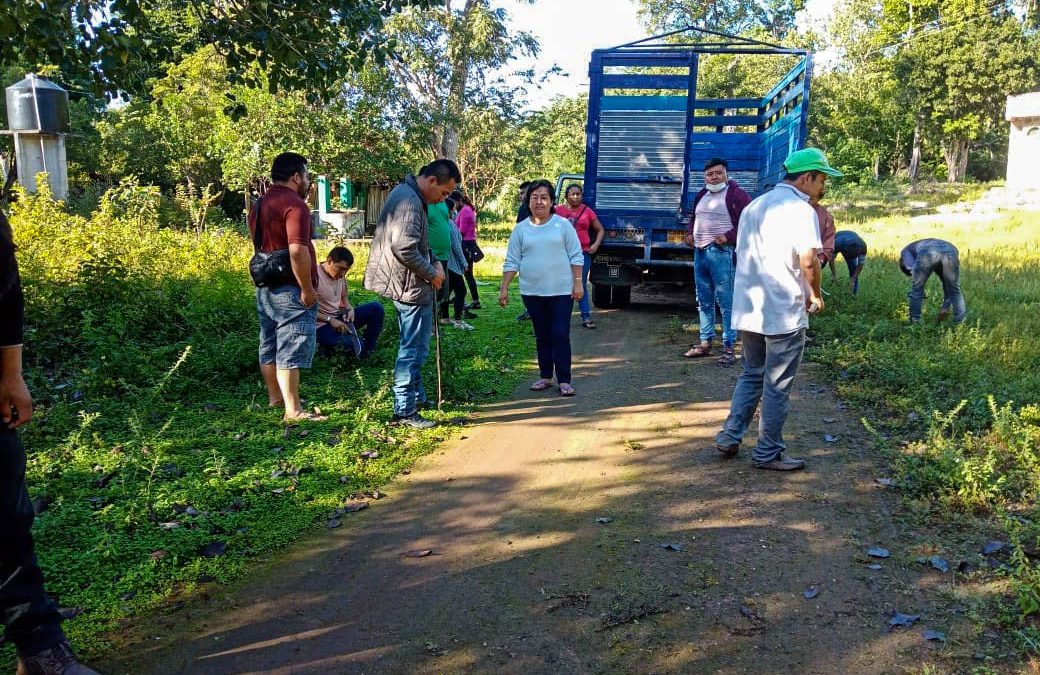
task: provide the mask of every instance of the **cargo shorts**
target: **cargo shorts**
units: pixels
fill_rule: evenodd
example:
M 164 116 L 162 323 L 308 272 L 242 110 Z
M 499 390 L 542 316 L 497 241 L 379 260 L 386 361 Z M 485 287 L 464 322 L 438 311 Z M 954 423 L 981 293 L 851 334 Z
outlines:
M 283 370 L 307 368 L 311 366 L 316 347 L 316 320 L 318 308 L 317 303 L 310 307 L 302 305 L 300 288 L 295 285 L 284 285 L 272 288 L 257 288 L 256 293 L 257 310 L 260 324 L 259 339 L 259 361 L 261 365 L 275 364 L 278 369 Z

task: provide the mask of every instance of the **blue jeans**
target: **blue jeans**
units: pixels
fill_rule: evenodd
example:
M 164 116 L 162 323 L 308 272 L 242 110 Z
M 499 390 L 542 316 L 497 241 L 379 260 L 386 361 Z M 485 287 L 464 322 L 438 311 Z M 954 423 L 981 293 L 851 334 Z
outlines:
M 283 285 L 275 288 L 256 288 L 256 303 L 260 326 L 259 339 L 259 361 L 261 365 L 275 364 L 279 370 L 310 368 L 316 347 L 316 320 L 318 308 L 317 303 L 309 307 L 302 305 L 300 288 L 295 285 Z
M 377 300 L 355 307 L 354 325 L 362 339 L 363 347 L 361 355 L 363 357 L 368 355 L 374 351 L 384 323 L 384 308 Z M 325 346 L 349 348 L 350 335 L 337 333 L 331 326 L 324 324 L 317 328 L 317 338 L 318 344 Z
M 723 346 L 732 348 L 736 340 L 736 331 L 731 328 L 731 320 L 734 280 L 735 273 L 732 247 L 724 247 L 713 243 L 706 247 L 695 251 L 694 266 L 696 289 L 700 320 L 700 342 L 711 343 L 715 335 L 715 305 L 718 304 L 722 317 L 722 336 Z
M 789 394 L 804 350 L 805 330 L 801 329 L 788 334 L 768 336 L 746 331 L 742 331 L 743 369 L 733 393 L 730 413 L 716 439 L 718 445 L 740 444 L 761 400 L 758 442 L 752 453 L 753 463 L 766 463 L 778 458 L 787 449 L 781 433 L 789 410 Z
M 400 336 L 400 344 L 394 370 L 394 415 L 401 417 L 410 416 L 416 412 L 418 403 L 427 401 L 422 381 L 422 368 L 428 355 L 433 324 L 433 308 L 431 304 L 416 305 L 393 301 L 397 311 Z
M 911 288 L 908 294 L 909 306 L 909 318 L 912 324 L 920 321 L 923 302 L 925 298 L 925 287 L 928 279 L 933 272 L 938 275 L 943 285 L 944 300 L 942 306 L 943 310 L 953 309 L 954 321 L 961 324 L 966 318 L 966 303 L 959 284 L 959 265 L 958 250 L 951 244 L 944 242 L 938 242 L 932 245 L 922 245 L 918 247 L 916 263 L 911 276 Z
M 556 296 L 539 296 L 523 295 L 522 299 L 531 319 L 535 335 L 537 356 L 541 379 L 551 380 L 555 374 L 558 384 L 569 384 L 571 380 L 570 316 L 573 310 L 573 300 L 570 295 Z
M 583 253 L 583 260 L 582 281 L 583 295 L 579 303 L 579 309 L 582 320 L 587 321 L 591 320 L 591 311 L 590 300 L 588 292 L 588 281 L 591 265 L 591 256 L 587 253 Z

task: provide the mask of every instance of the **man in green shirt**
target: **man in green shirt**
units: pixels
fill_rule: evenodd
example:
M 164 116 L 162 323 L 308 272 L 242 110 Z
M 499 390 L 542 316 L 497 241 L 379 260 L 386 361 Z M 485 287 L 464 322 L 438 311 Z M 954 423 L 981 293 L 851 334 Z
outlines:
M 447 205 L 442 201 L 427 206 L 428 218 L 428 237 L 430 249 L 435 259 L 445 264 L 450 254 L 451 246 L 450 227 L 453 227 L 449 217 L 449 211 Z

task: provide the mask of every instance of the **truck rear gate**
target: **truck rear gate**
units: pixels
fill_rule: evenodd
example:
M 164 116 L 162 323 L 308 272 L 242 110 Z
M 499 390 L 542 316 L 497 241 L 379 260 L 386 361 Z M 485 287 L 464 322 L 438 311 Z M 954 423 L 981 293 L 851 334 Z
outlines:
M 607 235 L 592 265 L 593 299 L 598 307 L 627 305 L 632 285 L 649 282 L 693 282 L 693 249 L 682 243 L 694 198 L 703 185 L 703 163 L 714 156 L 728 160 L 730 177 L 754 196 L 782 179 L 782 163 L 789 153 L 804 146 L 812 63 L 811 53 L 697 28 L 689 28 L 609 49 L 592 52 L 584 185 L 584 200 L 596 211 Z M 697 98 L 697 76 L 701 57 L 710 54 L 758 54 L 799 59 L 785 77 L 761 98 Z M 676 43 L 665 38 L 691 32 L 703 41 Z

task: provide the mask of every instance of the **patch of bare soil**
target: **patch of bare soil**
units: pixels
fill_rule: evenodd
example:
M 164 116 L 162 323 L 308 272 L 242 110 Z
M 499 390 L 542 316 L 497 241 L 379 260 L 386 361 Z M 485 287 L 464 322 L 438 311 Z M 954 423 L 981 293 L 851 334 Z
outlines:
M 955 584 L 956 569 L 944 573 L 916 561 L 914 533 L 900 531 L 891 517 L 897 496 L 874 479 L 885 476 L 854 411 L 846 408 L 805 366 L 797 380 L 786 436 L 792 454 L 809 460 L 807 471 L 784 474 L 753 469 L 746 453 L 726 461 L 713 448 L 739 369 L 680 357 L 689 345 L 668 315 L 693 312 L 670 301 L 598 314 L 599 330 L 573 329 L 576 398 L 561 398 L 555 389 L 535 394 L 521 387 L 511 401 L 485 406 L 473 427 L 385 490 L 390 496 L 343 520 L 343 527 L 316 533 L 234 590 L 141 625 L 106 673 L 904 673 L 931 661 L 972 664 L 957 638 L 962 619 L 950 611 L 938 590 Z M 919 617 L 906 627 L 890 626 L 894 612 Z M 948 642 L 925 640 L 924 630 L 943 632 Z M 867 555 L 871 546 L 887 549 L 888 558 Z

